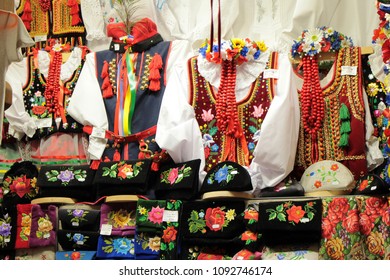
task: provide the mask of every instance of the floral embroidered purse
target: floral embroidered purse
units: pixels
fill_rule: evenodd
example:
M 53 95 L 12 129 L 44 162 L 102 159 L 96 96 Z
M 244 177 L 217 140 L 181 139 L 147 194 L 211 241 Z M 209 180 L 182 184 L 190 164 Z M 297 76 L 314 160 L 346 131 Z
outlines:
M 38 175 L 39 197 L 68 197 L 83 201 L 94 201 L 96 197 L 93 182 L 95 171 L 90 169 L 88 165 L 72 166 L 69 165 L 65 166 L 42 166 Z
M 53 205 L 49 205 L 46 209 L 39 205 L 32 205 L 31 212 L 31 230 L 30 235 L 29 244 L 31 248 L 37 247 L 54 246 L 56 245 L 56 240 L 57 218 L 57 207 Z
M 7 207 L 0 205 L 0 252 L 7 252 L 5 251 L 13 250 L 15 246 L 16 226 L 16 208 L 15 206 L 11 206 Z
M 97 251 L 96 255 L 97 259 L 135 259 L 134 252 L 134 237 L 118 236 L 100 236 L 98 242 Z
M 306 244 L 312 242 L 319 242 L 321 238 L 321 229 L 322 203 L 321 199 L 312 199 L 308 200 L 290 201 L 286 200 L 274 201 L 265 201 L 259 203 L 259 231 L 262 235 L 262 238 L 265 245 L 272 246 L 278 244 Z
M 148 190 L 148 185 L 150 177 L 151 160 L 140 160 L 136 161 L 130 161 L 108 162 L 101 162 L 95 176 L 94 183 L 97 189 L 97 195 L 98 197 L 114 195 L 141 194 L 145 194 Z
M 136 202 L 116 203 L 103 203 L 101 206 L 101 210 L 100 229 L 107 226 L 110 228 L 111 236 L 126 236 L 135 234 L 136 216 Z
M 365 195 L 372 196 L 385 195 L 389 195 L 390 193 L 390 185 L 378 175 L 373 173 L 370 173 L 364 176 L 363 176 L 357 181 L 356 186 L 353 191 L 352 194 L 357 195 Z
M 96 251 L 99 234 L 100 214 L 100 208 L 96 206 L 93 206 L 78 204 L 66 205 L 60 206 L 58 213 L 58 225 L 59 229 L 57 238 L 59 251 L 75 250 L 82 251 Z
M 189 200 L 196 199 L 198 194 L 199 182 L 199 176 L 200 158 L 195 160 L 189 161 L 181 163 L 165 165 L 160 167 L 159 172 L 156 179 L 155 188 L 155 194 L 157 199 L 172 199 Z

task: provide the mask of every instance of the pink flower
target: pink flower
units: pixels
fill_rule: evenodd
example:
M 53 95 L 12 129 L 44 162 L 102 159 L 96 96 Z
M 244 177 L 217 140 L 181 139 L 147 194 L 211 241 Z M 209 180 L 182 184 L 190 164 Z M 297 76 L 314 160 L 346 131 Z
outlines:
M 256 118 L 260 118 L 262 115 L 264 111 L 262 108 L 262 103 L 261 105 L 257 107 L 258 106 L 254 106 L 254 112 L 251 114 Z
M 214 119 L 214 115 L 211 113 L 211 109 L 207 110 L 209 111 L 203 110 L 202 109 L 203 113 L 201 116 L 203 120 L 203 121 L 208 122 Z
M 164 210 L 164 208 L 160 208 L 159 206 L 155 207 L 152 207 L 152 209 L 149 213 L 148 211 L 148 219 L 153 223 L 157 224 L 161 224 L 162 222 Z
M 173 185 L 175 182 L 178 176 L 178 168 L 172 168 L 170 171 L 170 172 L 168 176 L 168 178 L 167 178 L 171 185 Z

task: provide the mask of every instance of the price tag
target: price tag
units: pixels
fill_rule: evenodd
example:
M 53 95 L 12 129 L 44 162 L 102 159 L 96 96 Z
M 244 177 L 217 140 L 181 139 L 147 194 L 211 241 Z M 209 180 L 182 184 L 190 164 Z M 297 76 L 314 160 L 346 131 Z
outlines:
M 175 211 L 165 210 L 163 214 L 163 221 L 166 222 L 178 222 L 178 211 Z
M 79 225 L 79 223 L 77 222 L 72 222 L 72 226 L 78 227 Z
M 35 122 L 38 128 L 47 128 L 52 126 L 52 119 L 50 118 L 45 118 L 41 119 L 35 119 Z
M 35 43 L 36 42 L 48 41 L 47 40 L 47 35 L 36 35 L 38 36 L 34 36 Z
M 77 241 L 76 244 L 79 245 L 84 245 L 84 241 Z
M 115 51 L 119 51 L 120 49 L 120 45 L 118 44 L 114 44 L 114 49 Z
M 213 224 L 212 227 L 214 229 L 219 229 L 221 226 L 217 224 Z
M 105 129 L 101 128 L 98 128 L 94 127 L 92 131 L 91 136 L 93 136 L 97 138 L 105 139 L 105 131 L 106 133 Z
M 10 237 L 6 237 L 4 240 L 5 243 L 9 243 L 10 241 Z
M 112 231 L 112 225 L 108 224 L 102 224 L 100 232 L 101 235 L 109 235 L 107 236 L 111 235 Z
M 264 69 L 263 78 L 266 79 L 272 79 L 270 78 L 278 79 L 279 77 L 279 70 L 277 69 L 266 69 L 265 71 Z
M 357 75 L 357 66 L 342 66 L 341 69 L 341 75 L 344 76 L 346 75 L 355 76 Z

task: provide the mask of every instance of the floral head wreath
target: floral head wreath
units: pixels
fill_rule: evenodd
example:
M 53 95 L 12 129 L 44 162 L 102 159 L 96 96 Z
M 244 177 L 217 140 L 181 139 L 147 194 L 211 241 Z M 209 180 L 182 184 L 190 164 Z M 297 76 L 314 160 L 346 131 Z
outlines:
M 260 55 L 266 51 L 267 47 L 263 41 L 252 41 L 249 39 L 233 38 L 229 40 L 224 40 L 221 42 L 220 51 L 219 50 L 218 42 L 215 40 L 212 46 L 210 44 L 210 40 L 206 40 L 200 47 L 199 52 L 202 56 L 210 62 L 221 63 L 223 60 L 236 61 L 238 65 L 248 61 L 253 61 L 259 59 Z
M 333 28 L 323 26 L 308 30 L 304 30 L 298 40 L 294 40 L 294 44 L 292 46 L 291 53 L 292 59 L 301 58 L 304 56 L 314 56 L 321 52 L 336 52 L 345 47 L 353 47 L 353 42 L 351 38 L 341 33 L 334 30 Z

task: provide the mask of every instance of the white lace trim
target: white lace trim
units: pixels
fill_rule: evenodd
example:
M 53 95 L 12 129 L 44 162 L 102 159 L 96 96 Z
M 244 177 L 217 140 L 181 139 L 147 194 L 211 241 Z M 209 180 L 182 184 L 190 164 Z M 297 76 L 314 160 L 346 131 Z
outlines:
M 82 0 L 81 3 L 81 7 L 83 14 L 84 23 L 87 31 L 86 39 L 89 41 L 96 40 L 100 40 L 106 38 L 104 31 L 104 20 L 102 8 L 98 0 Z
M 102 40 L 108 38 L 102 31 L 98 30 L 95 30 L 91 32 L 89 30 L 88 33 L 86 37 L 86 38 L 88 41 L 97 40 Z
M 236 91 L 240 91 L 249 88 L 258 76 L 263 72 L 266 67 L 270 52 L 266 51 L 260 55 L 258 60 L 251 61 L 244 63 L 237 67 L 236 87 Z M 200 53 L 198 56 L 198 69 L 201 76 L 205 78 L 210 84 L 216 88 L 218 88 L 220 84 L 221 74 L 221 66 L 222 65 L 207 61 Z
M 64 64 L 62 64 L 61 69 L 60 80 L 65 81 L 71 78 L 77 68 L 81 63 L 82 50 L 80 48 L 76 47 L 72 52 L 70 56 Z M 49 69 L 50 65 L 50 56 L 48 52 L 39 50 L 41 51 L 38 51 L 38 67 L 41 74 L 43 74 L 45 78 L 48 76 Z

